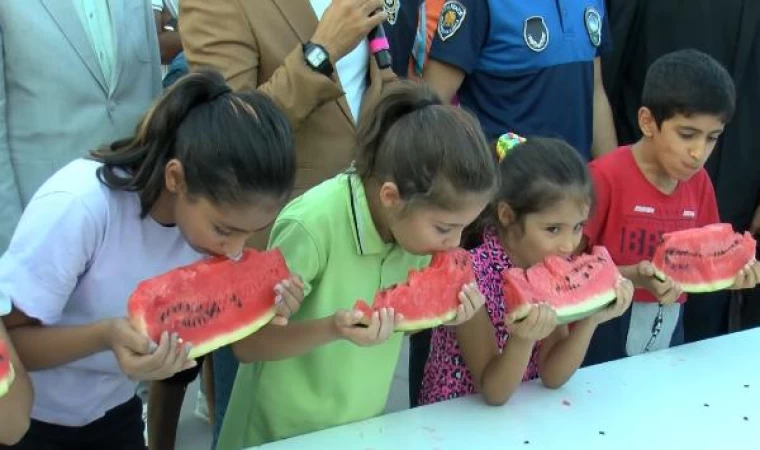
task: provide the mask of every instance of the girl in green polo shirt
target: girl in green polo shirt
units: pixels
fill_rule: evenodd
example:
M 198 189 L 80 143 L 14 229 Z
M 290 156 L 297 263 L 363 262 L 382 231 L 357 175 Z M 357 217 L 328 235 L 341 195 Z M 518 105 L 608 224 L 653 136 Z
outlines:
M 478 216 L 490 200 L 496 186 L 496 164 L 477 121 L 465 111 L 445 104 L 423 84 L 404 81 L 393 87 L 360 123 L 357 139 L 357 158 L 352 169 L 320 184 L 288 204 L 274 224 L 269 245 L 281 249 L 292 271 L 302 276 L 305 298 L 287 326 L 268 326 L 233 346 L 236 356 L 245 363 L 239 369 L 217 450 L 235 450 L 377 416 L 383 412 L 401 347 L 402 334 L 393 332 L 399 316 L 389 309 L 374 314 L 368 327 L 357 327 L 360 315 L 350 309 L 358 298 L 371 299 L 378 290 L 406 280 L 408 270 L 428 266 L 431 253 L 458 247 L 462 230 Z M 460 310 L 452 325 L 467 321 L 485 301 L 475 285 L 462 286 Z

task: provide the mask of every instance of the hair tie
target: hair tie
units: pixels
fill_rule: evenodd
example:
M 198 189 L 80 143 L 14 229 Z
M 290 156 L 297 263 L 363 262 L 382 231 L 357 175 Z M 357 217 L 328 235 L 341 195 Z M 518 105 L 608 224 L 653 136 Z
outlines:
M 516 133 L 509 132 L 500 136 L 497 141 L 496 152 L 500 163 L 507 155 L 510 152 L 519 144 L 526 142 L 526 139 L 516 134 Z
M 212 101 L 221 96 L 232 92 L 232 90 L 229 86 L 225 85 L 221 87 L 216 91 L 216 92 L 210 95 L 208 101 Z

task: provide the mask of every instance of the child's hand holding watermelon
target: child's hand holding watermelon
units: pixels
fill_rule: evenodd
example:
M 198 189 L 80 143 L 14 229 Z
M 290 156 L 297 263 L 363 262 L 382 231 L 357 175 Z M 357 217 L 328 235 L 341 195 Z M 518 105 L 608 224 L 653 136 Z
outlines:
M 596 325 L 602 324 L 608 321 L 621 316 L 630 306 L 632 301 L 634 290 L 633 284 L 630 280 L 621 277 L 618 283 L 615 287 L 616 301 L 602 310 L 587 319 L 591 321 Z
M 643 288 L 650 292 L 664 305 L 668 305 L 677 301 L 683 291 L 680 286 L 667 276 L 659 279 L 655 269 L 651 262 L 645 260 L 636 265 L 636 269 L 635 276 L 630 278 L 634 283 L 635 287 Z M 621 267 L 621 272 L 625 273 Z
M 475 314 L 485 303 L 485 299 L 479 290 L 476 283 L 474 282 L 463 286 L 461 291 L 458 296 L 460 302 L 460 306 L 457 309 L 455 318 L 444 324 L 450 326 L 457 326 L 471 319 Z
M 334 314 L 334 323 L 336 331 L 339 337 L 352 342 L 357 345 L 365 347 L 377 345 L 386 341 L 393 333 L 396 326 L 403 318 L 400 314 L 396 314 L 392 308 L 381 308 L 380 310 L 372 312 L 368 325 L 362 325 L 362 320 L 364 316 L 361 311 L 355 310 L 349 311 L 345 310 L 341 310 Z
M 176 333 L 170 335 L 166 332 L 162 333 L 160 341 L 158 345 L 137 330 L 125 319 L 120 318 L 110 320 L 107 324 L 106 340 L 113 351 L 122 372 L 132 379 L 141 381 L 158 380 L 168 378 L 178 372 L 194 367 L 197 362 L 188 358 L 191 347 L 183 344 Z
M 760 281 L 760 263 L 753 260 L 743 268 L 737 277 L 735 283 L 728 289 L 735 290 L 754 288 Z
M 275 290 L 276 296 L 275 301 L 277 305 L 276 310 L 276 314 L 270 323 L 283 326 L 287 325 L 289 317 L 296 313 L 299 309 L 304 297 L 304 287 L 302 279 L 298 275 L 293 275 L 288 279 L 283 281 L 275 286 Z
M 556 312 L 553 308 L 546 304 L 540 305 L 531 305 L 529 314 L 522 319 L 515 322 L 512 318 L 506 317 L 507 322 L 506 325 L 510 338 L 518 338 L 525 341 L 534 342 L 542 340 L 549 336 L 555 329 L 558 324 L 558 320 Z

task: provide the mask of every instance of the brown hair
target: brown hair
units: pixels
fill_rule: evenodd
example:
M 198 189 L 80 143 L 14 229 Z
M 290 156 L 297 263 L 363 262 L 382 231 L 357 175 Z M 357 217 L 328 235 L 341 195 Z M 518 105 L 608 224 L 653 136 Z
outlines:
M 495 189 L 497 177 L 496 165 L 479 123 L 472 114 L 460 108 L 443 104 L 438 96 L 424 84 L 410 81 L 400 81 L 393 84 L 374 107 L 371 114 L 360 122 L 358 133 L 358 152 L 355 164 L 358 173 L 363 180 L 371 178 L 381 181 L 390 181 L 397 184 L 402 199 L 409 202 L 422 201 L 438 207 L 453 209 L 457 203 L 457 194 L 487 192 Z

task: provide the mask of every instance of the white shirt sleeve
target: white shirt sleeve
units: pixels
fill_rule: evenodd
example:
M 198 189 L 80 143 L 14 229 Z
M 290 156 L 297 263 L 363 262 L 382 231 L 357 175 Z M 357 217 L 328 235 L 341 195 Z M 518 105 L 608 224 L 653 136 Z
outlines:
M 154 11 L 162 11 L 164 7 L 163 2 L 163 0 L 151 0 L 152 2 L 152 6 Z
M 30 317 L 35 318 L 48 325 L 59 321 L 79 278 L 87 269 L 104 235 L 107 206 L 98 211 L 81 198 L 71 193 L 57 191 L 33 198 L 24 212 L 12 238 L 9 248 L 0 259 L 0 303 L 6 303 L 9 298 L 15 307 Z

